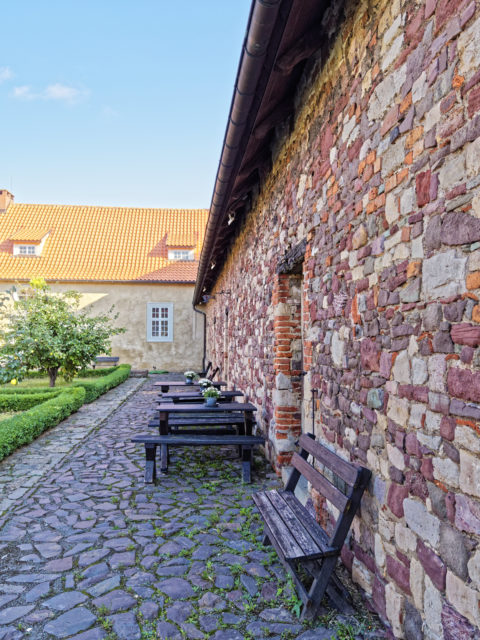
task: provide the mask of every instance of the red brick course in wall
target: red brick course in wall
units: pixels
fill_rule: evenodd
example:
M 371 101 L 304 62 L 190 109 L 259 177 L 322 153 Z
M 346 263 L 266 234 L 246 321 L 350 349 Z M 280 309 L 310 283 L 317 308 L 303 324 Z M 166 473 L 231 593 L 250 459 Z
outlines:
M 301 402 L 299 373 L 293 366 L 301 339 L 306 388 L 318 389 L 315 434 L 332 445 L 339 454 L 372 468 L 373 479 L 342 558 L 396 638 L 460 640 L 479 638 L 480 556 L 480 77 L 480 3 L 475 0 L 393 0 L 389 2 L 347 2 L 345 24 L 328 61 L 305 79 L 293 128 L 275 150 L 272 172 L 264 180 L 216 285 L 216 290 L 231 292 L 208 303 L 208 360 L 224 362 L 225 343 L 229 348 L 228 370 L 221 374 L 243 389 L 258 407 L 259 421 L 269 440 L 268 453 L 276 469 L 289 462 L 303 414 L 308 425 L 312 416 Z M 304 307 L 292 300 L 292 275 L 277 272 L 286 253 L 306 239 L 300 291 Z M 333 518 L 318 496 L 314 496 L 323 523 Z M 225 305 L 229 311 L 228 327 L 224 321 Z

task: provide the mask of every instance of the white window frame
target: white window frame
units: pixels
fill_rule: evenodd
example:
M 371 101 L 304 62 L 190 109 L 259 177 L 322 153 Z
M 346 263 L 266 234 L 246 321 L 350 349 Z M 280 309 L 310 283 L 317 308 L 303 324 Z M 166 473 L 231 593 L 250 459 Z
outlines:
M 173 342 L 173 303 L 167 302 L 158 303 L 150 302 L 147 305 L 147 342 Z M 167 330 L 162 332 L 165 327 L 160 326 L 166 321 L 167 323 Z M 158 322 L 157 329 L 154 325 L 154 322 Z M 166 317 L 161 316 L 166 313 Z
M 194 261 L 194 250 L 172 249 L 168 250 L 168 259 L 172 260 L 183 261 Z
M 25 256 L 32 256 L 37 255 L 37 249 L 36 245 L 30 244 L 14 244 L 14 255 Z

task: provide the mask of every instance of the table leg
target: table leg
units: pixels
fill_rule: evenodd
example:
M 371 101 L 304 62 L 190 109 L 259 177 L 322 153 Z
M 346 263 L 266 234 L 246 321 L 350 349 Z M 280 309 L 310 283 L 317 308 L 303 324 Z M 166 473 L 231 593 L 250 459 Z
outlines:
M 251 436 L 252 435 L 253 427 L 255 421 L 254 419 L 254 415 L 252 411 L 248 411 L 245 415 L 245 435 Z
M 168 435 L 169 431 L 168 423 L 169 413 L 162 411 L 159 414 L 159 435 Z M 161 453 L 161 472 L 166 475 L 168 468 L 169 455 L 168 452 L 168 445 L 161 445 L 160 451 Z
M 168 468 L 168 446 L 164 444 L 162 444 L 160 448 L 160 461 L 161 473 L 163 474 L 167 474 Z
M 252 446 L 242 446 L 242 478 L 244 483 L 251 483 L 251 473 L 252 451 Z
M 145 471 L 145 483 L 153 483 L 156 478 L 156 460 L 155 462 L 156 454 L 156 445 L 147 443 L 145 445 L 146 466 Z

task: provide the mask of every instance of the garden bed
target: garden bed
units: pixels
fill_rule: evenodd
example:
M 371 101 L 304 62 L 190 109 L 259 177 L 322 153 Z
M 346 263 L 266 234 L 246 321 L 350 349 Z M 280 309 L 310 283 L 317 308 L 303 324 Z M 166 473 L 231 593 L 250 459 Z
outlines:
M 67 384 L 61 379 L 53 389 L 45 385 L 48 381 L 46 377 L 35 376 L 27 378 L 18 385 L 5 385 L 0 388 L 0 461 L 21 446 L 29 443 L 46 430 L 57 424 L 77 410 L 85 403 L 89 403 L 126 380 L 130 373 L 130 365 L 122 365 L 100 372 L 94 371 L 82 371 L 80 376 Z
M 49 398 L 30 408 L 0 421 L 0 461 L 18 448 L 31 442 L 46 430 L 57 424 L 81 407 L 85 401 L 86 391 L 81 387 L 63 390 Z M 10 410 L 15 411 L 16 407 L 23 407 L 25 399 L 30 396 L 21 394 L 10 396 Z

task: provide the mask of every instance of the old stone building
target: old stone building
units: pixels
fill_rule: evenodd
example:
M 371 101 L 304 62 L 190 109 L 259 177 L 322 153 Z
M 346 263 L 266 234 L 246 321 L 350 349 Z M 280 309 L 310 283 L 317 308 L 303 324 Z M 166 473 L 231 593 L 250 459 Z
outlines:
M 77 290 L 81 295 L 81 308 L 96 314 L 106 313 L 114 306 L 117 326 L 125 328 L 126 332 L 112 338 L 112 355 L 136 368 L 179 370 L 202 367 L 204 319 L 192 309 L 192 296 L 207 215 L 206 209 L 185 210 L 174 209 L 48 205 L 15 203 L 12 194 L 3 188 L 0 192 L 0 293 L 11 289 L 12 285 L 20 286 L 35 277 L 43 277 L 54 291 Z
M 374 476 L 342 560 L 397 639 L 465 640 L 479 637 L 480 559 L 480 81 L 480 7 L 477 0 L 351 0 L 341 1 L 255 0 L 252 7 L 201 257 L 194 301 L 206 310 L 208 321 L 207 357 L 222 368 L 222 376 L 245 390 L 258 407 L 261 427 L 268 436 L 268 455 L 279 473 L 287 467 L 300 431 L 312 431 L 344 457 L 370 467 Z M 313 495 L 319 516 L 325 521 L 325 506 Z

